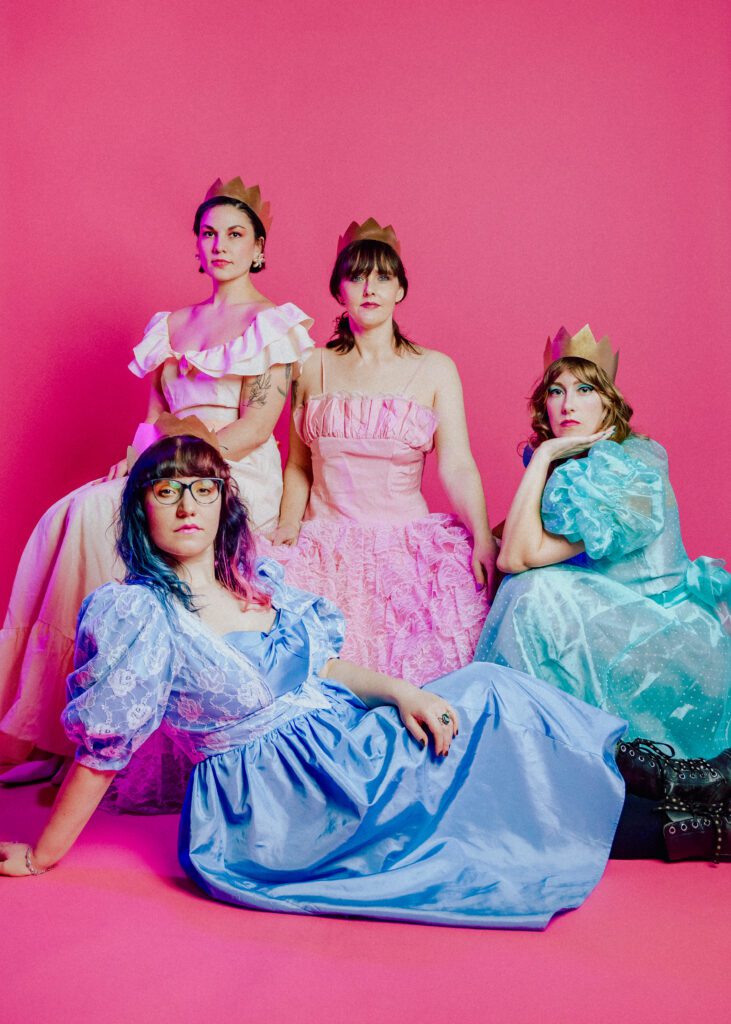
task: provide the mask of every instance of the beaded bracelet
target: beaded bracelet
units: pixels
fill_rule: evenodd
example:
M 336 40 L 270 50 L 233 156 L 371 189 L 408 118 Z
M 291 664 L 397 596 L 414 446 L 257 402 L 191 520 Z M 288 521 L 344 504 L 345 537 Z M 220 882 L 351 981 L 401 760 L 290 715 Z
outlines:
M 26 848 L 25 857 L 25 864 L 30 874 L 34 876 L 45 874 L 48 869 L 41 869 L 34 866 L 31 859 L 32 852 L 32 848 L 29 844 Z

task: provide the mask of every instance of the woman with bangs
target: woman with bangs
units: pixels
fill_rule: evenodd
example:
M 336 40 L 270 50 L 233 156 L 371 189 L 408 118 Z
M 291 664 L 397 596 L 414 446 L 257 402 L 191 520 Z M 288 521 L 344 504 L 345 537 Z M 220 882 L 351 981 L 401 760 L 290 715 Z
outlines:
M 345 309 L 327 346 L 307 363 L 294 391 L 289 456 L 284 475 L 284 493 L 271 554 L 284 564 L 288 582 L 332 599 L 342 608 L 347 625 L 345 655 L 376 670 L 394 674 L 420 686 L 435 676 L 469 664 L 487 611 L 497 549 L 489 527 L 481 481 L 470 448 L 459 373 L 450 357 L 411 342 L 394 321 L 394 307 L 406 297 L 408 284 L 393 227 L 381 228 L 372 217 L 361 225 L 353 222 L 340 240 L 330 283 L 331 294 Z M 435 448 L 441 480 L 457 515 L 430 514 L 421 490 L 424 459 Z
M 208 895 L 235 905 L 293 913 L 333 914 L 482 927 L 544 928 L 556 912 L 579 906 L 600 879 L 615 834 L 635 857 L 661 857 L 663 830 L 654 802 L 647 801 L 641 834 L 624 794 L 646 783 L 628 757 L 614 759 L 624 722 L 526 675 L 497 665 L 474 663 L 420 688 L 341 658 L 344 618 L 330 600 L 287 586 L 282 567 L 271 559 L 255 559 L 246 511 L 218 439 L 199 424 L 198 434 L 161 439 L 133 465 L 121 502 L 117 549 L 126 569 L 124 581 L 105 583 L 84 601 L 79 617 L 74 661 L 62 723 L 77 755 L 46 826 L 34 843 L 0 840 L 0 877 L 41 876 L 66 855 L 118 771 L 163 728 L 194 764 L 180 823 L 178 852 L 183 869 Z M 676 859 L 714 856 L 731 856 L 731 827 L 668 836 L 667 854 Z M 731 750 L 715 758 L 705 779 L 684 785 L 688 795 L 731 793 Z
M 668 476 L 667 453 L 657 442 L 632 431 L 632 409 L 614 385 L 618 358 L 606 338 L 597 344 L 587 324 L 574 338 L 563 328 L 545 350 L 546 369 L 531 398 L 532 428 L 527 469 L 506 518 L 498 564 L 509 576 L 500 587 L 477 648 L 476 658 L 523 670 L 628 720 L 631 735 L 660 737 L 685 758 L 696 758 L 715 746 L 728 747 L 731 742 L 731 579 L 721 561 L 702 556 L 691 562 L 682 543 L 677 503 Z

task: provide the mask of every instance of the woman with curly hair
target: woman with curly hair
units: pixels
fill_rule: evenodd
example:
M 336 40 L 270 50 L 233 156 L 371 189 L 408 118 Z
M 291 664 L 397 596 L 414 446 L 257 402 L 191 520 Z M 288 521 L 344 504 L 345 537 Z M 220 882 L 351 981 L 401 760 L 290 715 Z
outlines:
M 606 338 L 597 345 L 588 326 L 572 338 L 563 328 L 546 349 L 546 369 L 530 400 L 532 417 L 531 458 L 506 520 L 498 566 L 510 575 L 501 585 L 478 645 L 476 658 L 521 669 L 628 720 L 631 734 L 660 736 L 685 757 L 697 757 L 711 746 L 727 747 L 731 741 L 731 643 L 729 609 L 731 578 L 720 561 L 702 556 L 691 562 L 682 543 L 677 503 L 668 477 L 667 454 L 658 442 L 632 431 L 632 410 L 614 384 L 617 361 Z

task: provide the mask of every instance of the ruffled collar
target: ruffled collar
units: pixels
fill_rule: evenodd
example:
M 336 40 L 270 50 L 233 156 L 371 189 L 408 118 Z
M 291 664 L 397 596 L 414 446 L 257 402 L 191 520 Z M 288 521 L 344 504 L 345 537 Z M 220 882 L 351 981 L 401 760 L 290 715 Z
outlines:
M 143 377 L 170 359 L 177 361 L 181 373 L 186 373 L 192 367 L 212 377 L 219 377 L 231 374 L 246 375 L 247 364 L 256 363 L 263 352 L 286 340 L 289 353 L 296 359 L 315 345 L 308 333 L 314 321 L 292 302 L 261 310 L 242 334 L 220 345 L 199 351 L 178 352 L 171 347 L 168 324 L 171 313 L 167 311 L 156 313 L 147 326 L 142 340 L 133 350 L 133 358 L 128 367 L 137 376 Z

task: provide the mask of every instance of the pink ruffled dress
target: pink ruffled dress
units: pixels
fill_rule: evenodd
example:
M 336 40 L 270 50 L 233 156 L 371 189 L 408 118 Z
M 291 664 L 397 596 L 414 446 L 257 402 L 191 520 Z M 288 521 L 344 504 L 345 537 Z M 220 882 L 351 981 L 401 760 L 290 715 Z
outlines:
M 344 613 L 347 633 L 341 656 L 375 670 L 402 677 L 418 686 L 470 663 L 489 607 L 484 590 L 478 590 L 471 567 L 473 545 L 470 533 L 455 515 L 430 514 L 421 490 L 424 459 L 432 447 L 438 418 L 432 409 L 405 395 L 365 395 L 349 393 L 326 393 L 310 398 L 295 414 L 295 429 L 311 451 L 313 482 L 307 510 L 296 547 L 273 546 L 263 541 L 260 548 L 284 564 L 287 583 L 333 600 Z
M 105 582 L 123 577 L 124 569 L 116 557 L 114 522 L 125 480 L 121 479 L 81 487 L 59 500 L 40 518 L 21 557 L 0 639 L 0 765 L 25 760 L 35 746 L 67 757 L 74 751 L 59 723 L 66 702 L 65 683 L 72 666 L 76 620 L 82 599 Z M 235 421 L 240 415 L 242 378 L 260 375 L 276 364 L 301 363 L 315 345 L 308 333 L 313 321 L 294 304 L 289 303 L 263 310 L 240 336 L 224 344 L 202 351 L 180 353 L 172 348 L 168 330 L 169 313 L 157 313 L 148 324 L 143 339 L 134 349 L 130 370 L 141 379 L 162 365 L 161 386 L 170 411 L 178 416 L 197 415 L 213 429 Z M 182 760 L 166 739 L 146 745 L 128 771 L 129 781 L 121 781 L 119 803 L 130 809 L 161 809 L 178 803 Z M 230 466 L 247 503 L 254 528 L 268 528 L 278 513 L 282 484 L 281 462 L 276 442 L 270 437 L 262 446 Z

